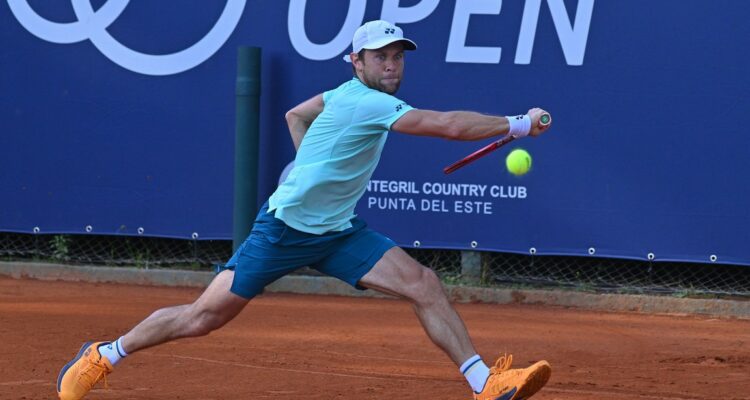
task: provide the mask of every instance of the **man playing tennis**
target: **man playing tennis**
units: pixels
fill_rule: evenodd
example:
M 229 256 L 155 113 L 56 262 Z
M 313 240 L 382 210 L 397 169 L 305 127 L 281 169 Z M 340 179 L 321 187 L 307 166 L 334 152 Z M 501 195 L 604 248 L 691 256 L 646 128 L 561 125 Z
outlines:
M 484 115 L 472 112 L 439 112 L 415 109 L 393 96 L 399 88 L 404 68 L 404 50 L 416 50 L 416 43 L 404 37 L 401 29 L 385 21 L 371 21 L 360 27 L 353 36 L 353 52 L 346 57 L 352 63 L 355 77 L 337 88 L 318 95 L 296 106 L 285 115 L 297 153 L 294 168 L 260 211 L 249 236 L 205 291 L 194 303 L 158 310 L 114 342 L 85 343 L 75 358 L 63 367 L 57 381 L 58 396 L 63 400 L 81 399 L 127 355 L 175 339 L 205 335 L 229 322 L 269 283 L 303 266 L 309 266 L 342 280 L 359 289 L 373 289 L 409 300 L 429 338 L 455 362 L 473 390 L 475 399 L 505 400 L 529 398 L 546 384 L 551 374 L 550 364 L 543 360 L 525 369 L 510 369 L 512 356 L 501 357 L 491 369 L 487 367 L 475 350 L 464 324 L 448 300 L 436 274 L 413 259 L 388 238 L 368 228 L 353 212 L 377 164 L 389 130 L 456 140 L 477 140 L 505 134 L 537 136 L 550 126 L 538 123 L 544 110 L 533 108 L 526 115 L 509 118 Z

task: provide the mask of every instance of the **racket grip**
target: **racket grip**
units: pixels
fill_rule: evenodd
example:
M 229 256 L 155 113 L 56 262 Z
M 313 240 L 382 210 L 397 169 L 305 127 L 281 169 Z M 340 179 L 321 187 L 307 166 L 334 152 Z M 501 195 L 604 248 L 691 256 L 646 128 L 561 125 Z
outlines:
M 551 122 L 551 115 L 548 113 L 543 113 L 539 121 L 539 126 L 546 126 L 550 124 Z

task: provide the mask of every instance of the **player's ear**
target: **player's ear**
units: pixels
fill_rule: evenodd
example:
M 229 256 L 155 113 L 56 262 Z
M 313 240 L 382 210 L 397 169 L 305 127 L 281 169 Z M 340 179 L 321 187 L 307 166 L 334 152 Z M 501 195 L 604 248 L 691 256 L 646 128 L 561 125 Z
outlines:
M 357 65 L 358 59 L 357 53 L 352 52 L 348 55 L 352 68 L 353 73 L 356 77 L 357 76 L 359 69 Z
M 355 67 L 356 69 L 361 70 L 364 66 L 364 61 L 365 63 L 364 57 L 365 53 L 363 50 L 362 52 L 356 53 L 352 53 L 350 54 L 352 63 Z

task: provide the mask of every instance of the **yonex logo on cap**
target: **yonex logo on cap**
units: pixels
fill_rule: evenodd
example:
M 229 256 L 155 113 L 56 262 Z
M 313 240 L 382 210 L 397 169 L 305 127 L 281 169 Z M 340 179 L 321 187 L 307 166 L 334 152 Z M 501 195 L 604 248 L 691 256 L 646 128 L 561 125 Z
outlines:
M 386 34 L 393 34 L 395 33 L 395 29 L 391 28 L 387 28 L 385 31 Z

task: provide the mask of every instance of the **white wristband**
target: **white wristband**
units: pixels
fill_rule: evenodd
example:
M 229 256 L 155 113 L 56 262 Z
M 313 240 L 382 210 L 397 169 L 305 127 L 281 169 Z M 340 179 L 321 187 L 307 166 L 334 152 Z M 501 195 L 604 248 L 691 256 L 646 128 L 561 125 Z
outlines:
M 508 120 L 510 129 L 508 134 L 518 138 L 519 137 L 523 137 L 528 135 L 530 131 L 531 127 L 531 118 L 526 114 L 522 115 L 506 117 Z

